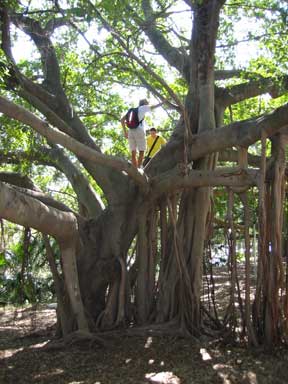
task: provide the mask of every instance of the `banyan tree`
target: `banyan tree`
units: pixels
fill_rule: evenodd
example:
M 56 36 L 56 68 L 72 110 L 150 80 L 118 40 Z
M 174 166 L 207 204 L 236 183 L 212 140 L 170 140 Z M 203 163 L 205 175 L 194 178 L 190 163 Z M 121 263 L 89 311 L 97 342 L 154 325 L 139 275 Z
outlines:
M 92 333 L 119 327 L 148 326 L 159 330 L 198 336 L 205 332 L 242 337 L 253 345 L 266 344 L 271 346 L 286 340 L 288 335 L 287 254 L 287 221 L 285 149 L 288 129 L 287 66 L 284 53 L 287 46 L 287 6 L 284 1 L 251 1 L 249 5 L 231 0 L 187 0 L 180 2 L 185 11 L 185 36 L 181 16 L 176 19 L 178 2 L 154 1 L 58 1 L 33 2 L 1 1 L 1 165 L 10 164 L 9 172 L 3 170 L 0 175 L 0 217 L 43 234 L 58 299 L 58 324 L 64 336 L 78 330 Z M 112 106 L 111 90 L 120 86 L 138 86 L 166 104 L 172 132 L 168 142 L 143 171 L 136 169 L 125 156 L 109 154 L 97 139 L 97 130 L 113 125 L 120 141 L 121 131 L 119 120 L 126 108 L 122 102 Z M 29 174 L 13 172 L 24 161 L 36 167 L 54 169 L 69 181 L 79 204 L 73 207 L 41 190 Z M 231 52 L 237 45 L 237 35 L 231 35 L 241 20 L 251 32 L 246 34 L 252 42 L 262 43 L 269 60 L 260 55 L 250 67 L 237 68 Z M 219 237 L 226 253 L 227 293 L 224 300 L 218 293 L 211 263 Z M 15 59 L 15 44 L 22 40 L 34 45 L 31 61 Z M 12 135 L 21 132 L 31 137 L 32 143 L 13 145 Z M 61 256 L 60 264 L 55 262 L 52 240 L 57 242 Z M 106 118 L 93 123 L 100 114 L 97 106 L 106 104 Z M 261 33 L 251 27 L 261 23 Z

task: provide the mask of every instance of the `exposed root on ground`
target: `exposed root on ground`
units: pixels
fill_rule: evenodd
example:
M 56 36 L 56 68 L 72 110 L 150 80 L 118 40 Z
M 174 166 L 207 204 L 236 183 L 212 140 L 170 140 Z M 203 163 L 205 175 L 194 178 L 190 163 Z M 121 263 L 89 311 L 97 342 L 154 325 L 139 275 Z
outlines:
M 78 330 L 66 336 L 60 340 L 50 342 L 45 348 L 47 350 L 53 350 L 64 349 L 68 347 L 85 343 L 85 344 L 88 343 L 90 349 L 91 348 L 95 345 L 97 345 L 100 347 L 106 347 L 106 344 L 103 338 L 99 337 L 99 336 L 89 332 L 81 331 Z

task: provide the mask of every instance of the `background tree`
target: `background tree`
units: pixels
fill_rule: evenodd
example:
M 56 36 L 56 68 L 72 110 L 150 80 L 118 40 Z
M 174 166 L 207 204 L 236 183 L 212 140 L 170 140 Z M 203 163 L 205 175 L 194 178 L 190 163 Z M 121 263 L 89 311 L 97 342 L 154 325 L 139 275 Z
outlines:
M 231 284 L 229 304 L 221 326 L 234 335 L 239 321 L 250 342 L 275 344 L 285 336 L 286 305 L 281 298 L 286 293 L 281 245 L 285 182 L 284 136 L 288 121 L 286 98 L 287 88 L 287 64 L 282 53 L 287 43 L 287 11 L 283 1 L 253 1 L 249 6 L 232 1 L 212 0 L 179 2 L 190 16 L 188 26 L 175 23 L 176 4 L 143 0 L 139 2 L 103 2 L 79 1 L 19 4 L 1 1 L 2 38 L 1 74 L 3 90 L 0 100 L 4 146 L 1 161 L 18 166 L 25 157 L 31 177 L 38 174 L 40 165 L 53 167 L 69 181 L 77 199 L 77 206 L 56 200 L 31 185 L 20 185 L 16 176 L 1 184 L 0 215 L 4 218 L 54 237 L 60 246 L 62 275 L 54 268 L 54 278 L 58 283 L 58 299 L 62 308 L 59 319 L 64 335 L 77 328 L 84 331 L 114 327 L 132 321 L 137 324 L 164 323 L 180 332 L 198 334 L 202 332 L 205 315 L 212 316 L 201 303 L 203 258 L 211 238 L 213 186 L 227 187 L 226 234 L 228 239 Z M 160 100 L 168 99 L 173 132 L 168 143 L 151 162 L 143 175 L 124 158 L 104 153 L 107 128 L 113 126 L 126 108 L 114 88 L 116 84 L 143 87 Z M 234 206 L 234 193 L 239 194 L 244 213 L 242 237 L 246 248 L 245 312 L 237 313 L 235 296 L 242 300 L 238 282 Z M 258 187 L 258 240 L 259 244 L 257 284 L 252 314 L 250 301 L 250 232 L 249 188 Z M 263 44 L 246 68 L 235 68 L 235 61 L 239 22 L 255 21 L 258 27 L 243 38 Z M 17 62 L 13 55 L 13 40 L 11 32 L 20 29 L 34 44 L 38 56 L 28 62 Z M 15 151 L 15 142 L 10 133 L 16 131 L 21 142 L 21 151 Z M 121 139 L 110 152 L 119 155 L 125 142 Z M 46 237 L 46 248 L 53 268 L 50 245 Z M 255 145 L 261 140 L 259 157 L 255 156 Z M 271 157 L 266 147 L 267 138 L 271 138 Z M 84 40 L 86 49 L 79 48 L 80 37 Z M 268 102 L 268 95 L 278 100 Z M 259 102 L 254 98 L 265 95 Z

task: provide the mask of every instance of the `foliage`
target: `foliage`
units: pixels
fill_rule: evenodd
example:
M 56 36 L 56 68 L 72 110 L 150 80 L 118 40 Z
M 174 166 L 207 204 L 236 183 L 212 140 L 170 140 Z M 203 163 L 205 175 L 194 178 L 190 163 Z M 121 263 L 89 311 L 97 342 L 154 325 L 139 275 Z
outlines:
M 19 237 L 19 228 L 11 224 L 5 223 L 5 233 L 2 242 L 2 246 L 0 270 L 0 301 L 5 303 L 18 304 L 42 302 L 52 301 L 54 294 L 54 286 L 52 276 L 47 264 L 44 245 L 40 235 L 36 233 L 33 234 L 28 249 L 28 257 L 26 260 L 23 245 L 23 238 Z M 57 256 L 56 248 L 56 257 L 59 258 L 59 252 Z

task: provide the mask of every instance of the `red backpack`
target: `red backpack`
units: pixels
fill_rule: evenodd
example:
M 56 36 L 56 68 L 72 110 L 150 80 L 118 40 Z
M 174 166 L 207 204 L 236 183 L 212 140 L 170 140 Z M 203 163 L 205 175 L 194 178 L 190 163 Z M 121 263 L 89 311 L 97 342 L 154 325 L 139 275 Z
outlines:
M 125 121 L 128 128 L 133 129 L 138 127 L 139 125 L 143 120 L 139 121 L 138 114 L 138 108 L 130 108 L 126 114 L 125 117 Z

